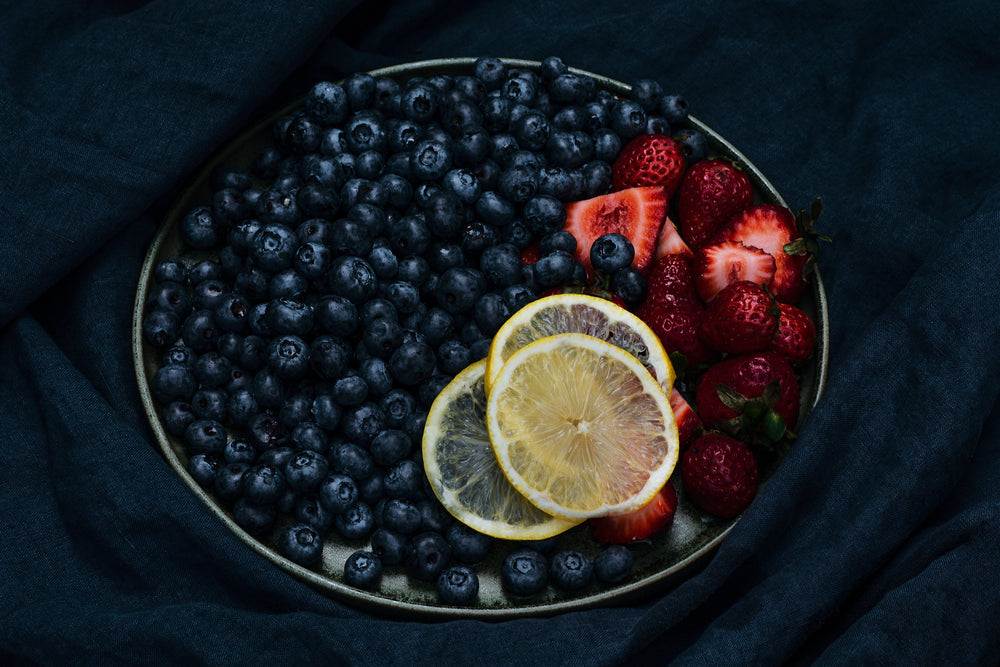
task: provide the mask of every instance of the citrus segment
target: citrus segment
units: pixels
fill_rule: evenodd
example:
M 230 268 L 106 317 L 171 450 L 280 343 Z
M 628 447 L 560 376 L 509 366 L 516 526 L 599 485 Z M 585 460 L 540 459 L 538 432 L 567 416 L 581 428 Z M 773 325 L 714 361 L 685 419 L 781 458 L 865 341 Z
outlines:
M 483 381 L 486 363 L 482 359 L 463 370 L 450 382 L 433 403 L 428 415 L 422 443 L 422 454 L 426 474 L 435 495 L 453 516 L 475 530 L 498 538 L 524 540 L 544 539 L 565 531 L 580 522 L 558 519 L 540 510 L 521 495 L 509 482 L 497 462 L 490 441 L 485 419 L 487 400 Z
M 636 358 L 623 349 L 591 336 L 580 334 L 558 334 L 529 343 L 507 359 L 496 378 L 486 407 L 489 436 L 498 461 L 511 484 L 538 508 L 557 517 L 574 520 L 633 511 L 649 502 L 667 481 L 677 462 L 679 449 L 677 429 L 667 394 Z

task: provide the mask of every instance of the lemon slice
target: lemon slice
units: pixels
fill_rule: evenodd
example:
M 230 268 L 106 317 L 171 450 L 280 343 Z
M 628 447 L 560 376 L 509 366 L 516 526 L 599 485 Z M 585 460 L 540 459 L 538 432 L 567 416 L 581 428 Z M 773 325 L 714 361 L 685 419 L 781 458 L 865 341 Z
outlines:
M 568 521 L 631 512 L 647 504 L 666 482 L 676 465 L 679 449 L 678 434 L 668 395 L 638 360 L 625 350 L 592 336 L 580 334 L 558 334 L 528 344 L 508 357 L 496 378 L 486 406 L 489 435 L 497 460 L 511 484 L 539 509 Z
M 630 352 L 651 372 L 669 396 L 675 377 L 674 370 L 658 337 L 642 320 L 627 310 L 606 299 L 586 294 L 568 293 L 543 297 L 524 306 L 509 318 L 495 335 L 488 352 L 486 378 L 487 392 L 491 392 L 494 382 L 502 367 L 512 354 L 531 342 L 552 335 L 567 333 L 582 333 L 602 339 Z
M 480 360 L 460 372 L 437 397 L 428 414 L 422 442 L 422 455 L 426 474 L 434 493 L 445 507 L 456 519 L 478 531 L 498 538 L 522 540 L 546 539 L 567 530 L 580 522 L 558 519 L 540 510 L 526 499 L 510 484 L 496 460 L 490 441 L 485 419 L 487 400 L 484 387 L 485 360 Z

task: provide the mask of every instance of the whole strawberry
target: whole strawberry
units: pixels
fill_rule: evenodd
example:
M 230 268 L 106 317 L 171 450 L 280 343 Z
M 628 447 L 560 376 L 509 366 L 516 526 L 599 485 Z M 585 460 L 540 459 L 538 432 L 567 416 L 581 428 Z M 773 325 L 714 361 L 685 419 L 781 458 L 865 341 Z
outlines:
M 655 332 L 669 355 L 683 355 L 686 366 L 693 366 L 705 363 L 715 358 L 716 354 L 703 343 L 698 334 L 698 329 L 704 309 L 695 291 L 690 264 L 683 255 L 665 255 L 653 265 L 647 277 L 647 296 L 635 313 Z
M 779 307 L 761 285 L 751 281 L 737 281 L 724 287 L 706 307 L 699 328 L 699 335 L 707 346 L 721 353 L 738 354 L 763 351 L 770 346 L 779 325 Z
M 612 187 L 615 191 L 633 187 L 646 186 L 662 186 L 668 199 L 673 196 L 677 189 L 685 170 L 685 159 L 678 144 L 671 137 L 660 134 L 647 134 L 634 137 L 622 150 L 612 165 Z
M 816 332 L 814 323 L 807 313 L 795 306 L 778 302 L 778 306 L 780 310 L 777 330 L 773 338 L 769 349 L 781 354 L 794 366 L 802 363 L 812 355 Z
M 753 201 L 753 190 L 748 175 L 729 162 L 721 159 L 711 159 L 697 162 L 683 176 L 678 191 L 678 226 L 681 236 L 694 251 L 704 245 L 717 229 L 739 211 L 751 205 Z
M 733 518 L 743 512 L 755 497 L 758 486 L 758 468 L 752 453 L 744 442 L 720 433 L 708 433 L 695 440 L 683 455 L 681 463 L 682 478 L 687 495 L 700 507 L 709 513 L 725 518 Z
M 760 431 L 772 442 L 778 440 L 797 423 L 800 407 L 800 398 L 798 381 L 793 368 L 781 354 L 769 351 L 728 357 L 710 366 L 699 380 L 695 390 L 696 407 L 706 429 L 717 428 L 753 437 Z

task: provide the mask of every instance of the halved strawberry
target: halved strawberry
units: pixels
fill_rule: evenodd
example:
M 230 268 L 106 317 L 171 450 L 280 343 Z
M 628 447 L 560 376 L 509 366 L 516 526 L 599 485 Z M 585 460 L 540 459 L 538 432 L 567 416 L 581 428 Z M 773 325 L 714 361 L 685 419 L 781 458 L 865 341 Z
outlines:
M 566 220 L 563 229 L 572 233 L 577 240 L 576 257 L 586 268 L 589 275 L 594 275 L 590 259 L 590 249 L 593 242 L 604 234 L 616 232 L 626 236 L 631 242 L 635 251 L 632 267 L 644 273 L 653 259 L 658 236 L 667 214 L 668 198 L 662 187 L 647 186 L 630 188 L 585 200 L 565 204 Z
M 704 245 L 717 229 L 736 213 L 752 204 L 754 195 L 748 175 L 728 161 L 720 159 L 709 159 L 697 162 L 684 174 L 677 193 L 678 207 L 678 229 L 685 241 L 695 250 Z
M 640 509 L 621 515 L 593 518 L 588 521 L 593 537 L 600 542 L 606 544 L 626 544 L 647 539 L 665 530 L 672 524 L 677 508 L 677 495 L 672 485 L 669 481 L 652 500 Z
M 678 232 L 676 226 L 668 215 L 665 219 L 658 238 L 654 259 L 658 259 L 669 254 L 675 254 L 684 256 L 689 258 L 693 256 L 692 250 L 685 242 Z
M 789 209 L 773 204 L 758 204 L 739 212 L 719 229 L 711 242 L 716 243 L 724 241 L 739 242 L 759 249 L 771 255 L 775 261 L 775 274 L 768 287 L 778 302 L 795 303 L 801 299 L 806 285 L 803 271 L 810 253 L 790 254 L 785 250 L 787 246 L 801 237 L 793 214 Z
M 612 165 L 612 188 L 616 190 L 644 186 L 659 186 L 663 188 L 668 199 L 673 196 L 682 178 L 686 165 L 684 156 L 678 143 L 668 136 L 659 134 L 648 134 L 634 137 L 622 150 Z
M 722 241 L 701 248 L 694 254 L 693 269 L 696 287 L 700 297 L 706 304 L 712 301 L 718 293 L 728 285 L 740 281 L 748 281 L 761 285 L 770 285 L 776 272 L 776 261 L 771 255 L 757 247 L 750 246 L 737 241 Z
M 702 429 L 702 421 L 691 405 L 677 389 L 673 388 L 670 398 L 670 403 L 678 429 L 679 444 L 682 449 L 686 447 Z

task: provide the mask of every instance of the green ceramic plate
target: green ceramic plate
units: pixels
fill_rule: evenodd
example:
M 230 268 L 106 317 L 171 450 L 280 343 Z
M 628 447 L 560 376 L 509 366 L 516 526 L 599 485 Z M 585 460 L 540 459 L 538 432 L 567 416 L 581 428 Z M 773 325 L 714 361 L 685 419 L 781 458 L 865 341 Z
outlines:
M 271 126 L 275 118 L 301 104 L 301 99 L 255 125 L 218 153 L 199 171 L 167 215 L 149 249 L 138 286 L 134 313 L 132 346 L 139 389 L 150 422 L 165 459 L 216 518 L 272 564 L 347 603 L 370 610 L 408 618 L 438 618 L 460 616 L 490 619 L 552 614 L 596 606 L 622 604 L 656 593 L 708 556 L 733 528 L 736 520 L 723 520 L 703 513 L 688 500 L 674 475 L 680 503 L 672 529 L 647 542 L 634 545 L 635 564 L 630 577 L 621 585 L 610 587 L 594 583 L 580 593 L 566 594 L 551 587 L 529 599 L 514 598 L 502 592 L 499 578 L 500 564 L 511 545 L 497 544 L 487 560 L 475 567 L 480 579 L 479 603 L 471 609 L 439 605 L 433 585 L 412 580 L 400 568 L 387 567 L 378 590 L 364 591 L 348 586 L 343 579 L 343 562 L 355 550 L 368 546 L 363 542 L 350 542 L 333 535 L 326 542 L 321 563 L 314 569 L 304 568 L 278 555 L 275 538 L 258 541 L 236 525 L 229 507 L 201 488 L 188 473 L 184 445 L 165 431 L 149 390 L 149 382 L 158 367 L 159 355 L 144 342 L 141 333 L 142 309 L 157 261 L 174 256 L 193 263 L 206 256 L 182 248 L 176 224 L 180 216 L 194 206 L 211 203 L 210 172 L 221 163 L 245 167 L 260 148 L 271 142 Z M 819 399 L 825 380 L 828 349 L 827 309 L 822 281 L 817 271 L 802 305 L 817 325 L 816 359 L 803 371 L 801 379 L 802 420 Z M 756 167 L 723 138 L 695 118 L 689 118 L 689 124 L 709 136 L 711 154 L 728 157 L 750 174 L 758 200 L 786 205 L 780 195 Z M 417 62 L 373 71 L 373 76 L 391 77 L 401 81 L 417 76 L 471 73 L 474 58 L 459 58 Z M 583 527 L 577 527 L 562 536 L 558 548 L 574 548 L 593 556 L 599 549 Z M 588 72 L 601 86 L 618 95 L 628 95 L 628 84 Z M 509 66 L 537 70 L 538 62 L 510 59 Z M 773 471 L 776 463 L 761 471 L 765 481 Z

